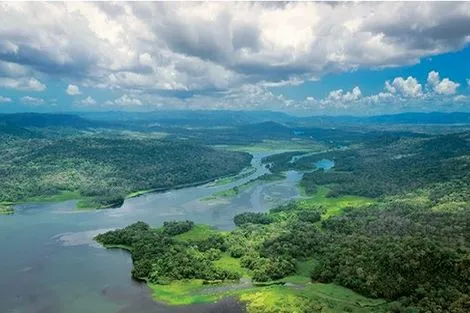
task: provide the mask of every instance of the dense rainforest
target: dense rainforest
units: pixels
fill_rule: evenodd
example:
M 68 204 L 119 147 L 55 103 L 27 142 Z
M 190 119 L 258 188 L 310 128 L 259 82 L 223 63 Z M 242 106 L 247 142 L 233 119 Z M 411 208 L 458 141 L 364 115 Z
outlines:
M 286 153 L 264 159 L 275 173 L 290 169 L 307 170 L 300 184 L 306 192 L 308 200 L 299 200 L 273 208 L 267 213 L 242 213 L 234 217 L 235 229 L 228 233 L 212 233 L 202 240 L 180 240 L 181 231 L 191 233 L 194 226 L 190 221 L 165 223 L 162 228 L 154 229 L 143 223 L 138 223 L 123 229 L 99 235 L 96 240 L 107 246 L 125 246 L 130 250 L 134 261 L 134 276 L 156 283 L 185 279 L 202 279 L 210 283 L 221 280 L 232 280 L 248 275 L 255 284 L 276 283 L 293 280 L 308 263 L 308 278 L 313 283 L 332 283 L 349 288 L 367 297 L 385 299 L 388 303 L 386 308 L 374 309 L 370 312 L 429 312 L 462 313 L 470 311 L 470 197 L 468 192 L 470 157 L 470 138 L 467 132 L 440 136 L 381 137 L 344 149 L 335 149 L 310 155 L 303 152 Z M 330 170 L 312 170 L 312 163 L 325 158 L 335 160 L 335 167 Z M 337 204 L 351 195 L 366 196 L 370 200 L 353 205 L 344 205 L 338 210 Z M 304 304 L 295 309 L 300 312 L 328 312 L 303 297 Z M 238 260 L 239 268 L 220 267 L 228 258 Z M 176 232 L 164 230 L 169 227 L 176 228 Z
M 28 201 L 51 197 L 65 193 L 73 197 L 84 199 L 78 204 L 87 207 L 106 207 L 120 205 L 126 196 L 135 192 L 157 189 L 165 189 L 185 185 L 209 181 L 219 177 L 235 174 L 250 165 L 251 156 L 247 153 L 223 151 L 204 146 L 176 140 L 164 140 L 140 138 L 117 138 L 101 137 L 96 136 L 76 136 L 50 139 L 15 139 L 3 141 L 0 145 L 2 152 L 0 156 L 0 203 Z

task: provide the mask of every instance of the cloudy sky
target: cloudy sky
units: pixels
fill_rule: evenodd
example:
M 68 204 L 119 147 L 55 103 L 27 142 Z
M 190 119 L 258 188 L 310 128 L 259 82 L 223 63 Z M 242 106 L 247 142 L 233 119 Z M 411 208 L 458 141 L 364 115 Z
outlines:
M 9 3 L 1 2 L 0 10 L 0 111 L 57 111 L 187 109 L 228 109 L 273 110 L 304 114 L 373 114 L 409 111 L 470 111 L 470 2 L 360 3 L 308 2 L 258 3 L 239 2 L 205 3 L 125 3 L 89 2 Z

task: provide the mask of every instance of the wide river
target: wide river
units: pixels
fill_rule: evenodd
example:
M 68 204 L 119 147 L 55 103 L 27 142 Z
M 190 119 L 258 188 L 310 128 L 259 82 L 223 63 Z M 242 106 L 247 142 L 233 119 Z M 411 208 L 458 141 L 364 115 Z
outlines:
M 200 200 L 214 193 L 247 182 L 269 171 L 261 164 L 261 158 L 271 153 L 255 153 L 251 164 L 257 171 L 249 176 L 227 185 L 217 186 L 211 184 L 159 193 L 153 193 L 126 200 L 121 208 L 95 211 L 76 211 L 74 200 L 61 203 L 18 205 L 14 215 L 0 217 L 0 249 L 2 256 L 0 260 L 0 313 L 140 313 L 171 312 L 211 312 L 222 311 L 226 313 L 239 309 L 232 309 L 233 303 L 225 302 L 214 305 L 183 307 L 170 307 L 153 302 L 146 285 L 133 281 L 130 275 L 132 264 L 129 254 L 119 250 L 105 250 L 91 240 L 96 234 L 111 229 L 122 227 L 140 220 L 159 227 L 165 220 L 177 220 L 190 219 L 197 223 L 209 224 L 221 229 L 229 230 L 234 227 L 232 220 L 233 216 L 244 211 L 265 211 L 278 204 L 299 196 L 297 186 L 302 174 L 294 171 L 288 172 L 285 180 L 273 182 L 259 182 L 232 198 L 204 201 Z

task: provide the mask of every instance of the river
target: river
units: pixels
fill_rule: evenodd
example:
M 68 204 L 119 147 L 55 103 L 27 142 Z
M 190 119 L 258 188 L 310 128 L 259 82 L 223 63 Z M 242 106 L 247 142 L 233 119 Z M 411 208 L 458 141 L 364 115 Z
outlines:
M 95 211 L 76 211 L 74 201 L 58 203 L 21 205 L 16 207 L 14 215 L 0 216 L 0 248 L 2 252 L 0 267 L 0 313 L 72 313 L 97 312 L 101 313 L 210 312 L 222 311 L 226 313 L 241 311 L 234 301 L 225 300 L 218 304 L 183 307 L 170 307 L 153 302 L 147 286 L 132 280 L 130 274 L 133 262 L 126 251 L 104 249 L 91 240 L 95 235 L 110 229 L 119 228 L 140 220 L 157 227 L 167 220 L 192 220 L 197 223 L 205 223 L 224 230 L 229 230 L 234 227 L 232 220 L 233 216 L 244 211 L 266 211 L 270 208 L 288 200 L 299 196 L 297 185 L 303 174 L 293 171 L 288 171 L 286 179 L 273 182 L 259 182 L 232 198 L 200 201 L 216 192 L 237 186 L 268 172 L 260 160 L 269 153 L 253 153 L 252 166 L 256 169 L 254 173 L 235 182 L 221 186 L 210 184 L 159 193 L 153 193 L 126 200 L 121 208 Z

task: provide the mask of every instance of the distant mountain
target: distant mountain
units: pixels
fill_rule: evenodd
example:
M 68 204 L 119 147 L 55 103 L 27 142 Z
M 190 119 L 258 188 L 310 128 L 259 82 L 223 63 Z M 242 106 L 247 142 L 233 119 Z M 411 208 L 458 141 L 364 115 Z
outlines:
M 97 112 L 77 113 L 82 117 L 92 120 L 111 121 L 127 121 L 141 124 L 157 124 L 163 126 L 196 127 L 232 126 L 253 123 L 259 123 L 269 121 L 283 122 L 295 120 L 295 117 L 280 112 L 264 111 L 242 111 L 220 110 L 161 110 L 163 111 L 141 112 L 123 112 L 119 111 L 103 112 Z
M 372 124 L 470 124 L 470 113 L 459 112 L 447 113 L 440 112 L 422 113 L 403 113 L 386 115 L 368 116 L 321 116 L 301 117 L 296 119 L 296 122 L 302 125 L 329 127 L 337 125 L 349 125 Z
M 79 128 L 96 127 L 97 123 L 87 120 L 75 115 L 67 114 L 54 114 L 32 113 L 16 113 L 12 114 L 0 114 L 0 123 L 4 125 L 8 125 L 18 127 L 35 127 L 39 128 L 50 127 L 66 127 Z
M 458 112 L 447 113 L 437 112 L 433 112 L 429 113 L 404 113 L 392 115 L 388 115 L 374 116 L 366 119 L 371 122 L 384 123 L 407 124 L 470 124 L 470 113 Z
M 281 134 L 289 134 L 293 133 L 293 130 L 289 127 L 280 123 L 272 121 L 267 121 L 265 122 L 248 124 L 239 126 L 239 130 L 250 133 L 251 134 L 261 133 L 266 134 L 264 133 Z

